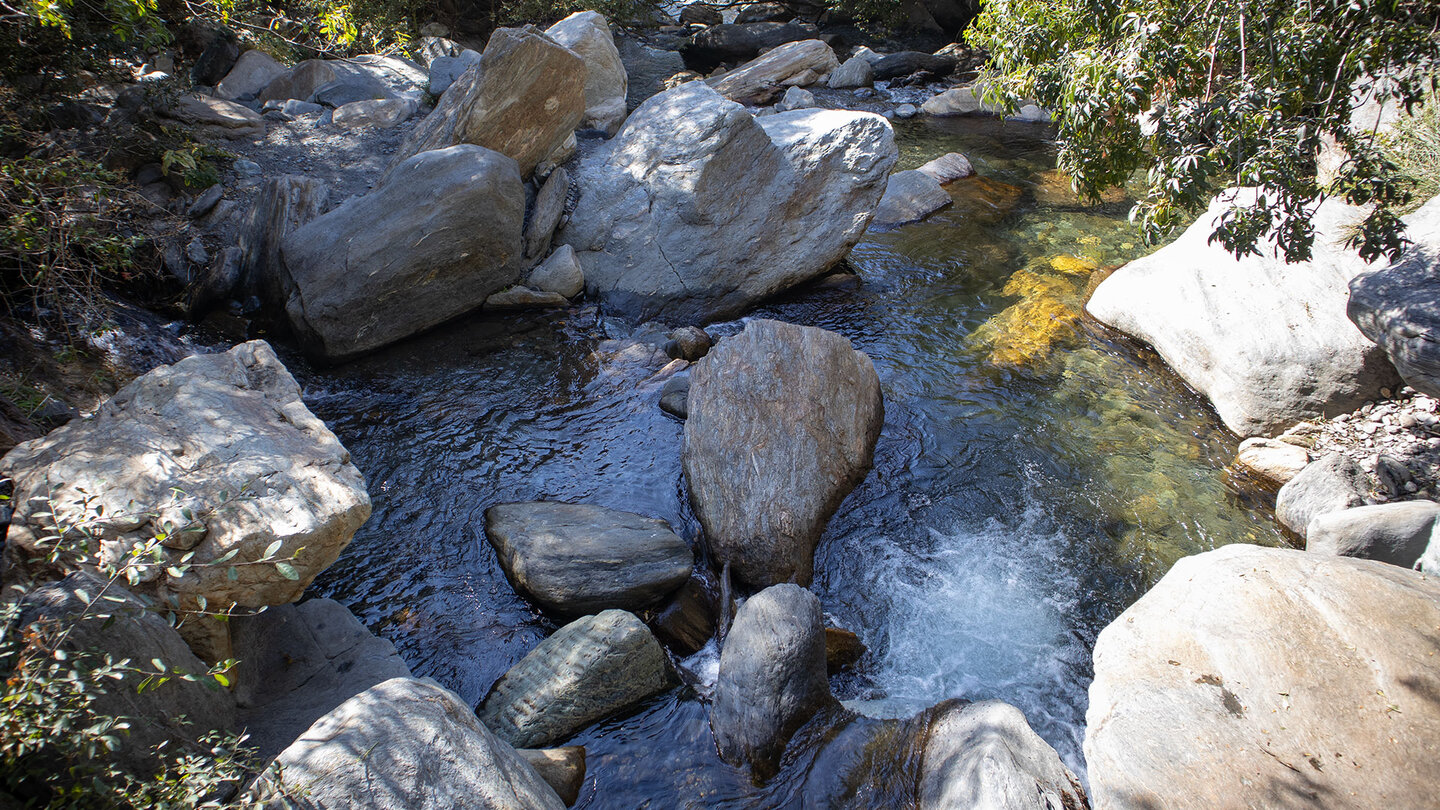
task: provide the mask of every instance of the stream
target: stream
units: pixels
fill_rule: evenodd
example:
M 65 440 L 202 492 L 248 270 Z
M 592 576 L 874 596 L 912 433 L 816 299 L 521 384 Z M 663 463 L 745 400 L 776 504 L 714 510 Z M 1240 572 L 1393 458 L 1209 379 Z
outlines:
M 897 123 L 904 169 L 951 150 L 969 155 L 980 175 L 950 185 L 956 203 L 922 223 L 868 236 L 848 259 L 856 277 L 835 277 L 798 288 L 750 314 L 839 331 L 874 360 L 885 396 L 885 422 L 871 472 L 832 519 L 817 552 L 814 588 L 831 620 L 858 633 L 869 649 L 854 671 L 831 679 L 837 696 L 868 717 L 905 718 L 948 697 L 1012 702 L 1083 780 L 1082 743 L 1092 647 L 1099 631 L 1182 557 L 1232 542 L 1283 545 L 1265 506 L 1244 496 L 1225 471 L 1237 445 L 1204 401 L 1166 370 L 1157 357 L 1078 317 L 1091 274 L 1149 252 L 1127 221 L 1128 201 L 1082 207 L 1055 170 L 1048 129 L 982 118 Z M 683 424 L 658 409 L 662 361 L 638 330 L 583 306 L 568 311 L 469 318 L 344 367 L 306 374 L 307 401 L 345 443 L 369 484 L 375 513 L 312 591 L 345 602 L 369 628 L 393 641 L 417 675 L 431 677 L 472 703 L 556 626 L 512 591 L 484 535 L 483 510 L 498 502 L 551 499 L 598 504 L 665 519 L 685 538 L 700 528 L 687 503 L 681 471 Z M 678 688 L 568 741 L 587 747 L 588 773 L 577 808 L 815 806 L 849 767 L 803 732 L 792 742 L 780 775 L 762 787 L 719 759 L 709 732 L 706 703 L 693 689 Z M 881 773 L 847 804 L 887 807 L 905 774 Z M 743 320 L 712 327 L 721 336 L 743 329 Z M 706 651 L 689 663 L 704 670 Z

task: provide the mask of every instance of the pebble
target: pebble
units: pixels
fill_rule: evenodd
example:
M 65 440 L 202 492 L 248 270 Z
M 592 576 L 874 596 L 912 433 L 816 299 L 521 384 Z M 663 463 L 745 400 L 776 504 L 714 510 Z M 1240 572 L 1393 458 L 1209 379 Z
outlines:
M 1392 393 L 1391 389 L 1387 388 L 1381 388 L 1380 393 L 1384 398 L 1388 399 L 1392 397 Z
M 1415 427 L 1419 420 L 1412 414 L 1406 413 L 1399 417 L 1398 422 L 1401 427 L 1408 428 Z
M 262 170 L 259 164 L 248 159 L 241 158 L 234 161 L 233 167 L 237 174 L 243 177 L 253 177 L 259 175 Z

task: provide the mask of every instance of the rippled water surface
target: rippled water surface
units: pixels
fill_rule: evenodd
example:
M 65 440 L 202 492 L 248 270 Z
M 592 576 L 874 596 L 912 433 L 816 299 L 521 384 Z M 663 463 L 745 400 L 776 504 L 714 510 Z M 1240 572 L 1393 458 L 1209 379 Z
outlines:
M 1082 208 L 1053 170 L 1052 150 L 1042 127 L 953 119 L 901 128 L 902 168 L 950 150 L 968 154 L 982 177 L 951 184 L 956 203 L 923 223 L 868 237 L 850 256 L 857 277 L 809 284 L 752 314 L 837 330 L 873 358 L 884 388 L 886 418 L 872 471 L 831 522 L 818 551 L 815 589 L 832 620 L 859 633 L 870 649 L 856 671 L 833 680 L 837 694 L 872 717 L 908 717 L 946 698 L 1000 698 L 1015 704 L 1079 773 L 1090 650 L 1097 633 L 1179 557 L 1231 542 L 1282 543 L 1264 510 L 1236 495 L 1223 469 L 1236 447 L 1207 405 L 1144 353 L 1076 317 L 1092 273 L 1145 252 L 1125 219 L 1125 202 Z M 656 407 L 667 362 L 638 330 L 583 307 L 558 315 L 478 316 L 357 363 L 308 378 L 308 399 L 347 444 L 370 485 L 375 514 L 315 589 L 348 604 L 368 626 L 393 641 L 418 675 L 434 677 L 472 703 L 555 626 L 513 593 L 484 537 L 483 511 L 498 502 L 547 498 L 592 503 L 664 518 L 687 538 L 697 531 L 681 478 L 682 425 Z M 708 729 L 707 705 L 686 687 L 576 737 L 588 749 L 589 773 L 579 807 L 893 806 L 915 772 L 895 729 L 865 717 L 796 738 L 780 776 L 761 787 L 717 759 Z

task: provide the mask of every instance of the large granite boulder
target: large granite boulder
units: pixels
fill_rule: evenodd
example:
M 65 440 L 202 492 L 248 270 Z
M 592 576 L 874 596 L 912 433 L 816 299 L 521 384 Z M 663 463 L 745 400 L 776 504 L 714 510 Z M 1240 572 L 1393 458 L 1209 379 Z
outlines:
M 1312 519 L 1305 533 L 1307 551 L 1377 560 L 1408 568 L 1414 567 L 1430 545 L 1440 513 L 1440 502 L 1417 500 L 1362 506 L 1324 513 Z
M 580 57 L 532 27 L 518 29 L 498 28 L 490 37 L 479 64 L 465 71 L 443 94 L 434 111 L 418 123 L 400 146 L 386 177 L 393 175 L 404 161 L 419 153 L 460 144 L 480 145 L 516 160 L 521 174 L 528 177 L 540 162 L 559 149 L 581 121 L 586 109 L 586 66 Z
M 288 72 L 288 67 L 264 51 L 252 49 L 242 54 L 232 68 L 215 87 L 215 95 L 224 100 L 241 101 L 253 98 L 266 88 L 271 82 Z
M 404 58 L 374 54 L 367 54 L 345 59 L 325 60 L 318 59 L 304 60 L 271 81 L 257 97 L 261 101 L 293 99 L 339 106 L 341 94 L 351 101 L 366 98 L 405 98 L 418 104 L 423 98 L 424 89 L 428 83 L 428 74 L 421 66 Z
M 160 563 L 138 567 L 139 591 L 176 599 L 182 611 L 254 608 L 294 602 L 318 573 L 333 562 L 371 511 L 363 479 L 336 436 L 304 406 L 297 383 L 264 341 L 251 341 L 219 354 L 194 356 L 154 370 L 130 383 L 88 418 L 74 420 L 43 437 L 20 445 L 0 461 L 0 475 L 14 481 L 14 510 L 7 539 L 7 553 L 34 552 L 57 523 L 73 532 L 83 529 L 99 540 L 99 553 L 105 561 L 121 563 L 134 547 L 160 537 Z M 231 657 L 227 624 L 193 617 L 180 630 L 197 654 L 211 661 Z M 183 556 L 192 554 L 190 570 L 173 569 Z M 272 550 L 282 565 L 259 562 Z
M 36 628 L 40 639 L 64 631 L 63 649 L 70 653 L 105 654 L 117 662 L 128 658 L 134 667 L 153 673 L 153 661 L 163 662 L 171 674 L 202 675 L 209 668 L 195 656 L 168 621 L 123 588 L 88 574 L 76 573 L 25 594 L 13 626 L 0 628 L 9 638 L 19 638 L 29 628 Z M 145 675 L 131 672 L 125 679 L 108 683 L 88 709 L 95 715 L 127 718 L 129 729 L 119 734 L 121 745 L 108 755 L 122 768 L 137 775 L 150 772 L 156 765 L 155 746 L 165 743 L 172 753 L 197 753 L 205 750 L 196 743 L 202 735 L 213 730 L 229 731 L 235 724 L 235 704 L 229 693 L 213 680 L 195 681 L 172 677 L 163 683 L 143 690 L 138 688 Z
M 627 74 L 627 106 L 629 110 L 634 110 L 651 97 L 666 89 L 665 82 L 671 77 L 686 70 L 685 62 L 678 52 L 653 47 L 626 36 L 616 43 L 619 54 Z
M 613 609 L 573 621 L 542 642 L 496 682 L 476 713 L 482 722 L 502 740 L 521 748 L 547 747 L 568 738 L 596 722 L 626 710 L 676 684 L 666 655 L 649 629 L 632 613 Z
M 249 742 L 263 758 L 273 757 L 299 737 L 312 723 L 354 696 L 391 678 L 410 677 L 411 672 L 390 641 L 373 635 L 346 607 L 331 599 L 311 599 L 296 605 L 277 606 L 252 616 L 235 617 L 231 621 L 234 655 L 240 662 L 232 674 L 233 693 Z
M 950 808 L 993 808 L 997 810 L 1083 810 L 1087 805 L 1086 794 L 1077 777 L 1063 764 L 1057 752 L 1031 729 L 1023 713 L 1013 706 L 995 699 L 973 703 L 955 701 L 949 706 L 938 707 L 927 734 L 920 767 L 919 810 L 946 810 Z
M 761 22 L 712 26 L 696 34 L 681 50 L 686 66 L 706 74 L 722 63 L 754 59 L 763 49 L 774 48 L 789 42 L 815 38 L 819 30 L 813 25 L 793 21 L 789 22 Z
M 874 76 L 873 67 L 869 61 L 860 56 L 853 56 L 830 73 L 827 84 L 832 89 L 848 89 L 874 86 Z
M 545 33 L 556 42 L 574 52 L 584 60 L 586 75 L 584 87 L 585 109 L 580 127 L 599 130 L 612 137 L 623 122 L 627 114 L 627 74 L 605 16 L 593 11 L 582 11 L 569 16 L 551 26 Z
M 738 581 L 756 588 L 791 580 L 807 586 L 813 575 L 813 552 L 826 523 L 844 498 L 867 474 L 883 421 L 883 406 L 879 380 L 870 359 L 835 332 L 766 320 L 752 320 L 740 334 L 722 341 L 692 368 L 683 463 L 691 501 L 704 530 L 705 541 L 718 564 L 729 564 Z
M 1094 805 L 1101 808 L 1164 807 L 1173 809 L 1422 807 L 1434 804 L 1433 765 L 1426 753 L 1440 738 L 1440 714 L 1435 667 L 1440 621 L 1440 581 L 1384 563 L 1289 550 L 1234 545 L 1180 560 L 1162 580 L 1099 634 L 1084 747 Z
M 694 557 L 688 545 L 662 520 L 592 505 L 549 502 L 500 504 L 486 510 L 486 533 L 501 565 L 517 591 L 550 612 L 571 618 L 614 608 L 637 611 L 651 606 L 681 586 L 690 576 Z
M 489 149 L 467 144 L 421 153 L 403 162 L 374 192 L 351 200 L 285 236 L 282 241 L 284 305 L 290 323 L 308 354 L 327 360 L 341 360 L 367 352 L 429 328 L 481 306 L 489 295 L 519 280 L 523 270 L 521 238 L 525 212 L 525 195 L 516 161 Z
M 808 71 L 817 76 L 826 75 L 840 66 L 835 53 L 827 43 L 816 38 L 791 42 L 776 47 L 743 66 L 706 81 L 726 98 L 745 104 L 768 103 L 782 91 L 781 84 L 802 75 Z
M 318 720 L 276 758 L 281 768 L 280 785 L 266 784 L 259 791 L 270 800 L 266 807 L 311 810 L 513 810 L 524 809 L 562 810 L 565 806 L 554 791 L 516 751 L 485 728 L 455 694 L 428 680 L 395 677 L 356 695 Z
M 1282 486 L 1277 494 L 1275 511 L 1277 521 L 1297 534 L 1304 536 L 1311 522 L 1318 516 L 1364 505 L 1371 488 L 1371 479 L 1364 469 L 1342 453 L 1331 453 L 1307 465 L 1296 475 Z
M 1406 382 L 1416 389 L 1432 396 L 1440 396 L 1440 197 L 1405 218 L 1407 236 L 1413 243 L 1398 261 L 1384 268 L 1363 273 L 1351 280 L 1348 310 L 1350 318 L 1366 336 L 1381 346 Z
M 821 708 L 833 702 L 826 670 L 824 625 L 819 600 L 812 592 L 791 583 L 769 587 L 747 600 L 740 608 L 722 650 L 711 712 L 711 726 L 722 759 L 734 765 L 749 764 L 757 777 L 767 778 L 775 773 L 782 754 L 792 734 Z
M 574 175 L 581 192 L 570 221 L 558 234 L 559 241 L 573 246 L 583 268 L 589 295 L 632 317 L 694 323 L 736 315 L 763 298 L 823 273 L 841 259 L 863 234 L 897 156 L 891 127 L 878 115 L 832 110 L 801 110 L 757 119 L 701 82 L 689 82 L 652 98 L 633 113 L 621 134 L 581 162 Z
M 241 267 L 237 293 L 241 299 L 257 294 L 277 308 L 283 308 L 286 294 L 281 253 L 282 241 L 286 235 L 320 216 L 328 202 L 329 188 L 323 181 L 305 176 L 288 174 L 267 179 L 256 196 L 239 232 L 237 245 L 241 251 Z
M 1313 219 L 1316 233 L 1312 260 L 1288 265 L 1262 243 L 1261 254 L 1238 259 L 1210 239 L 1220 215 L 1229 207 L 1222 197 L 1173 243 L 1114 272 L 1098 286 L 1086 308 L 1096 318 L 1153 346 L 1179 375 L 1209 399 L 1226 425 L 1240 436 L 1270 435 L 1302 419 L 1346 413 L 1398 381 L 1384 353 L 1356 329 L 1346 316 L 1349 281 L 1366 266 L 1343 242 L 1364 212 L 1333 199 L 1321 204 Z M 1241 190 L 1238 199 L 1243 203 L 1255 191 Z

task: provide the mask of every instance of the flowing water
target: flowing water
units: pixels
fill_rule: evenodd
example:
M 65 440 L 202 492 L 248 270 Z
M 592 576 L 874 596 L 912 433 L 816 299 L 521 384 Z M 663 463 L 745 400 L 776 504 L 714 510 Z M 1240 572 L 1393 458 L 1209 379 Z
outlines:
M 1231 542 L 1283 543 L 1264 508 L 1239 495 L 1224 470 L 1236 447 L 1207 405 L 1148 354 L 1077 317 L 1090 275 L 1145 252 L 1125 218 L 1127 203 L 1081 207 L 1053 169 L 1053 146 L 1038 126 L 954 119 L 900 127 L 903 169 L 950 150 L 969 154 L 982 177 L 951 184 L 956 203 L 925 222 L 866 238 L 849 258 L 856 275 L 799 288 L 752 314 L 839 331 L 873 359 L 883 385 L 886 415 L 873 469 L 832 520 L 818 549 L 814 589 L 832 620 L 859 633 L 869 649 L 856 671 L 833 679 L 837 694 L 866 716 L 841 725 L 809 725 L 790 746 L 782 772 L 762 787 L 718 760 L 701 695 L 683 687 L 579 734 L 590 764 L 581 807 L 892 806 L 915 772 L 896 727 L 869 718 L 908 717 L 946 698 L 999 698 L 1015 704 L 1079 774 L 1092 645 L 1097 633 L 1181 557 Z M 591 306 L 561 314 L 472 318 L 351 365 L 309 377 L 309 402 L 346 443 L 369 483 L 375 514 L 314 590 L 347 603 L 370 628 L 393 641 L 418 675 L 433 677 L 472 703 L 555 626 L 513 593 L 484 537 L 483 511 L 497 502 L 548 499 L 593 503 L 666 519 L 686 538 L 696 534 L 681 475 L 682 424 L 657 409 L 663 366 L 644 330 L 605 320 Z M 722 335 L 740 330 L 744 321 L 714 327 Z

